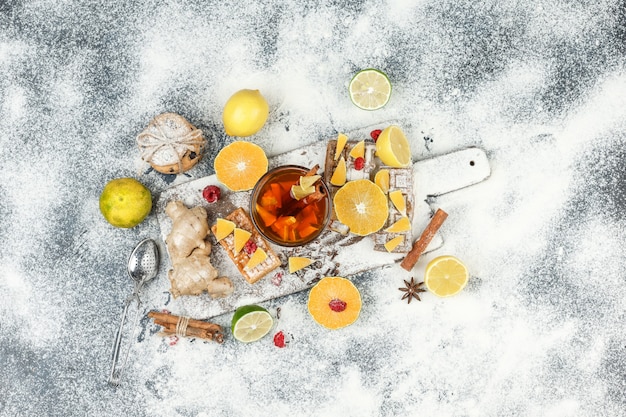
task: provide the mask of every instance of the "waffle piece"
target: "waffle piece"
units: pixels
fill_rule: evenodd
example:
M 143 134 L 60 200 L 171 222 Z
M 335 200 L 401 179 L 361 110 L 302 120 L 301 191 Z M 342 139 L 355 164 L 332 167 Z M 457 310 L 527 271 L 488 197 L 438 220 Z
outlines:
M 337 140 L 333 139 L 328 142 L 326 153 L 324 175 L 324 179 L 328 187 L 332 199 L 336 192 L 340 187 L 331 184 L 330 180 L 342 155 L 346 162 L 346 181 L 350 181 L 358 179 L 371 179 L 371 174 L 376 166 L 374 158 L 376 147 L 373 142 L 365 141 L 364 164 L 363 169 L 357 170 L 354 164 L 355 159 L 349 156 L 350 152 L 360 141 L 348 141 L 346 145 L 339 156 L 335 160 L 335 152 L 337 145 Z M 348 234 L 349 228 L 338 221 L 333 210 L 329 224 L 329 228 L 334 231 L 344 235 Z
M 228 236 L 219 241 L 219 242 L 242 275 L 251 285 L 257 282 L 267 274 L 281 265 L 281 261 L 271 248 L 268 243 L 255 229 L 251 219 L 246 211 L 241 206 L 224 218 L 235 223 L 236 227 L 246 230 L 251 233 L 250 239 L 255 243 L 257 248 L 263 249 L 267 254 L 267 258 L 258 265 L 253 268 L 247 268 L 245 267 L 252 255 L 247 253 L 245 248 L 235 255 L 234 250 L 234 236 L 232 233 Z M 214 235 L 216 231 L 215 224 L 211 229 Z
M 386 225 L 380 231 L 372 235 L 374 242 L 374 250 L 387 252 L 384 244 L 397 236 L 403 236 L 403 242 L 396 247 L 392 252 L 397 253 L 408 253 L 412 247 L 412 231 L 398 232 L 394 233 L 386 232 L 385 229 L 389 227 L 401 218 L 402 214 L 398 211 L 390 200 L 388 200 L 389 214 Z M 390 192 L 396 190 L 401 190 L 406 202 L 406 214 L 412 224 L 414 205 L 413 182 L 412 168 L 399 168 L 381 167 L 389 170 L 390 176 Z

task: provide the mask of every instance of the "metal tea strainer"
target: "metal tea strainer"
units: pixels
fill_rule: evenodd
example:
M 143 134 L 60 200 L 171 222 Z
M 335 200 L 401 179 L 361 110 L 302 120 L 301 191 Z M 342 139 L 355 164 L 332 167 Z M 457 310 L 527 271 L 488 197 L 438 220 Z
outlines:
M 111 369 L 108 382 L 115 386 L 119 385 L 121 376 L 126 364 L 132 344 L 132 340 L 138 322 L 141 309 L 141 304 L 140 293 L 143 286 L 157 275 L 159 264 L 159 255 L 158 248 L 154 240 L 150 239 L 144 239 L 135 247 L 130 256 L 128 262 L 128 273 L 134 282 L 134 289 L 132 294 L 126 298 L 124 309 L 122 314 L 119 328 L 114 341 L 113 348 Z M 127 341 L 128 346 L 124 355 L 123 360 L 120 356 L 123 330 L 126 320 L 129 307 L 136 300 L 136 312 L 134 320 L 131 326 L 132 330 Z

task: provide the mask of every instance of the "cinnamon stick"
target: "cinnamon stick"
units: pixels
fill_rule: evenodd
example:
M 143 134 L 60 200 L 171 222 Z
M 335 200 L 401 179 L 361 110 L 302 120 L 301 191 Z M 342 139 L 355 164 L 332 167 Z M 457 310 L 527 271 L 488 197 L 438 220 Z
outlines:
M 213 340 L 219 343 L 223 343 L 223 335 L 221 326 L 216 324 L 204 321 L 192 319 L 189 319 L 184 336 L 197 337 L 209 340 Z M 182 317 L 171 314 L 152 311 L 148 313 L 148 317 L 152 318 L 156 324 L 164 327 L 163 333 L 169 335 L 176 334 L 179 321 Z
M 316 174 L 320 167 L 319 164 L 316 164 L 316 165 L 307 171 L 304 175 L 305 176 L 312 176 Z
M 400 266 L 409 272 L 415 265 L 420 257 L 447 217 L 449 215 L 444 211 L 438 208 L 437 210 L 431 219 L 429 223 L 422 233 L 419 239 L 415 241 L 411 251 L 409 251 L 400 265 Z

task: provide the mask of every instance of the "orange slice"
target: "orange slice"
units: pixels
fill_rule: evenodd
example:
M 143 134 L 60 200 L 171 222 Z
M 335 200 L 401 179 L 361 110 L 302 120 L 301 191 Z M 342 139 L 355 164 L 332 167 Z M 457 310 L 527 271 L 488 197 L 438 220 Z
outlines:
M 386 232 L 393 233 L 398 233 L 407 231 L 411 229 L 411 224 L 408 218 L 409 217 L 403 216 L 397 221 L 385 230 Z
M 235 254 L 238 254 L 245 245 L 249 239 L 251 235 L 249 231 L 239 228 L 236 227 L 234 230 L 234 250 Z
M 338 160 L 347 142 L 348 138 L 345 134 L 339 133 L 337 139 L 337 141 L 335 153 L 334 160 Z
M 289 273 L 293 273 L 306 267 L 312 264 L 313 260 L 309 258 L 303 257 L 289 257 L 288 261 L 289 269 Z
M 333 185 L 338 186 L 343 186 L 346 182 L 346 164 L 345 160 L 342 156 L 337 165 L 329 182 Z
M 340 277 L 324 277 L 310 290 L 307 307 L 310 314 L 317 323 L 329 329 L 338 329 L 349 325 L 355 322 L 359 315 L 362 303 L 360 293 L 353 283 L 347 279 Z
M 291 195 L 294 199 L 299 200 L 315 192 L 315 187 L 312 186 L 305 188 L 298 184 L 295 184 L 291 186 L 291 192 L 290 190 Z
M 409 143 L 402 130 L 398 126 L 392 125 L 383 130 L 376 141 L 376 151 L 378 156 L 385 165 L 399 168 L 408 167 L 411 163 L 411 152 Z
M 406 216 L 406 201 L 403 195 L 401 190 L 395 190 L 390 192 L 389 193 L 389 197 L 396 209 L 404 216 Z
M 244 268 L 247 269 L 252 269 L 254 268 L 267 259 L 268 255 L 267 254 L 263 249 L 259 248 L 258 247 L 248 261 Z
M 365 153 L 365 143 L 363 139 L 362 141 L 358 142 L 350 151 L 349 156 L 355 159 L 360 157 L 363 158 Z
M 333 200 L 333 204 L 338 220 L 342 223 L 349 227 L 349 231 L 357 235 L 364 236 L 375 232 L 381 229 L 384 225 L 388 216 L 387 198 L 380 188 L 370 180 L 363 179 L 348 182 L 336 192 Z
M 428 263 L 425 271 L 424 282 L 427 288 L 436 295 L 440 297 L 448 297 L 459 293 L 466 285 L 469 278 L 469 274 L 467 269 L 463 263 L 455 257 L 447 255 L 435 258 Z
M 320 175 L 311 175 L 309 176 L 300 176 L 299 181 L 300 186 L 304 189 L 306 189 L 313 186 L 321 177 Z
M 391 252 L 398 246 L 403 242 L 404 237 L 402 236 L 398 236 L 388 241 L 384 244 L 385 249 L 389 252 Z
M 232 191 L 242 191 L 252 189 L 257 182 L 268 170 L 268 160 L 265 153 L 262 148 L 255 144 L 244 141 L 235 141 L 220 150 L 215 159 L 214 163 L 214 167 L 217 179 Z
M 229 235 L 233 232 L 236 226 L 234 222 L 224 219 L 218 218 L 216 222 L 216 226 L 215 237 L 218 242 Z
M 375 184 L 379 186 L 383 192 L 383 193 L 387 194 L 389 192 L 390 182 L 390 174 L 388 169 L 380 169 L 376 174 L 374 180 Z

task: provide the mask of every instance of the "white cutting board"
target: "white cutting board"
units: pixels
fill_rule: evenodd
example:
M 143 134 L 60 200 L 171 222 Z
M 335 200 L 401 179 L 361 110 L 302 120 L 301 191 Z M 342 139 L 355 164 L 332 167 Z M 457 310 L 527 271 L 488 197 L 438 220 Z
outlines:
M 234 282 L 235 292 L 226 298 L 213 299 L 205 293 L 199 296 L 182 296 L 175 300 L 175 309 L 195 318 L 208 318 L 235 310 L 238 306 L 258 303 L 310 288 L 323 276 L 341 276 L 346 277 L 401 261 L 405 254 L 374 251 L 370 237 L 344 236 L 327 229 L 317 240 L 303 247 L 287 248 L 271 245 L 282 261 L 282 265 L 255 284 L 246 282 L 219 244 L 214 244 L 211 259 L 220 276 L 227 276 Z M 481 182 L 490 175 L 489 162 L 484 152 L 476 147 L 462 150 L 413 163 L 415 206 L 412 228 L 414 240 L 418 238 L 434 211 L 425 200 L 429 197 L 437 196 Z M 217 217 L 224 217 L 237 207 L 244 207 L 248 212 L 250 192 L 229 192 L 217 179 L 215 174 L 174 186 L 161 192 L 156 205 L 156 211 L 163 241 L 171 229 L 171 222 L 163 209 L 169 201 L 180 200 L 188 207 L 200 205 L 207 209 L 210 225 L 215 224 Z M 293 164 L 311 167 L 318 163 L 323 170 L 327 142 L 318 142 L 268 159 L 270 168 L 287 164 Z M 315 260 L 311 266 L 293 274 L 288 273 L 287 262 L 289 256 L 305 256 Z M 202 197 L 202 190 L 208 185 L 219 185 L 223 194 L 217 203 L 209 204 Z M 429 245 L 426 252 L 434 250 L 444 243 L 439 233 Z M 369 130 L 349 134 L 350 140 L 360 140 L 369 137 Z M 165 263 L 168 270 L 172 267 L 168 256 Z M 278 275 L 283 275 L 280 284 L 276 285 Z

